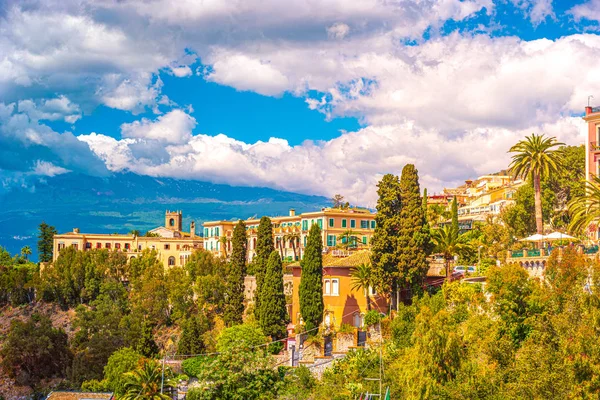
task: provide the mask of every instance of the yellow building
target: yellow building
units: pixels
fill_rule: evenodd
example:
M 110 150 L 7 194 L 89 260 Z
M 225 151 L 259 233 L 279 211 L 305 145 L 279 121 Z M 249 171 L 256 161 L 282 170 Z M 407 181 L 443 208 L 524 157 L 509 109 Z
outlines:
M 165 211 L 165 225 L 148 231 L 153 235 L 148 237 L 128 234 L 105 234 L 81 233 L 77 227 L 71 232 L 55 235 L 53 242 L 54 249 L 53 256 L 55 261 L 64 247 L 73 247 L 78 250 L 85 251 L 93 249 L 106 249 L 126 253 L 129 259 L 137 257 L 139 253 L 146 249 L 156 250 L 159 258 L 165 267 L 172 266 L 184 266 L 194 250 L 202 248 L 203 244 L 203 239 L 195 234 L 195 222 L 191 222 L 189 232 L 183 232 L 182 227 L 182 211 Z
M 284 260 L 290 262 L 302 258 L 309 230 L 313 224 L 317 224 L 322 230 L 322 238 L 325 251 L 338 247 L 363 248 L 368 247 L 375 228 L 375 214 L 364 208 L 324 208 L 319 211 L 298 214 L 292 209 L 287 216 L 280 216 L 270 217 L 273 224 L 275 250 L 279 250 Z M 236 221 L 212 221 L 203 223 L 204 233 L 204 248 L 218 255 L 229 256 L 231 252 L 231 240 Z M 256 249 L 257 231 L 260 219 L 253 218 L 244 221 L 247 230 L 248 248 L 248 260 L 251 261 L 255 254 Z
M 364 263 L 370 265 L 370 250 L 347 251 L 333 250 L 323 255 L 323 277 L 324 325 L 338 327 L 343 323 L 358 327 L 363 327 L 363 318 L 368 309 L 367 304 L 367 297 L 364 290 L 352 290 L 352 280 L 351 275 L 352 269 Z M 292 324 L 296 325 L 301 321 L 299 301 L 299 291 L 301 276 L 300 262 L 290 264 L 292 271 L 293 290 L 292 295 L 292 305 L 290 315 Z M 381 296 L 374 292 L 372 288 L 368 288 L 369 294 L 370 308 L 385 313 L 389 310 L 385 296 Z

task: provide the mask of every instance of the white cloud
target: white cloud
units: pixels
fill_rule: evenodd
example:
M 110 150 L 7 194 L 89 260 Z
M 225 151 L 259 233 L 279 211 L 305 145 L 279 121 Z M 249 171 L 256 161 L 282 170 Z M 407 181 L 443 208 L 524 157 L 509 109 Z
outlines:
M 37 175 L 50 176 L 50 177 L 66 173 L 71 172 L 70 170 L 57 166 L 56 166 L 51 163 L 42 160 L 38 160 L 36 163 L 34 168 L 32 172 Z
M 589 0 L 589 1 L 573 6 L 568 12 L 575 17 L 576 20 L 586 19 L 600 22 L 600 0 Z
M 347 36 L 350 31 L 350 27 L 346 24 L 342 23 L 336 23 L 327 28 L 327 32 L 330 38 L 337 39 L 342 39 Z
M 548 17 L 555 18 L 555 15 L 553 9 L 553 0 L 511 0 L 514 6 L 520 8 L 529 18 L 534 26 L 537 26 L 541 23 L 545 21 Z
M 18 111 L 27 114 L 33 121 L 44 120 L 55 121 L 61 119 L 69 123 L 74 123 L 81 118 L 81 111 L 78 105 L 73 103 L 65 96 L 61 95 L 60 97 L 49 99 L 44 99 L 37 102 L 31 99 L 21 100 L 18 103 Z
M 414 163 L 419 170 L 422 186 L 438 192 L 443 186 L 460 184 L 462 180 L 505 169 L 510 161 L 507 151 L 514 143 L 532 132 L 545 133 L 571 144 L 579 144 L 584 140 L 580 135 L 582 122 L 580 118 L 565 117 L 553 122 L 520 130 L 484 127 L 472 129 L 453 137 L 435 128 L 423 128 L 408 120 L 401 124 L 377 125 L 364 128 L 356 132 L 345 133 L 329 141 L 316 143 L 309 141 L 297 146 L 290 146 L 287 140 L 272 138 L 267 142 L 245 143 L 222 134 L 215 136 L 199 134 L 191 136 L 186 142 L 175 143 L 164 147 L 168 155 L 160 162 L 134 156 L 133 146 L 151 146 L 152 142 L 145 137 L 118 140 L 95 134 L 80 137 L 113 171 L 128 170 L 141 174 L 203 180 L 237 185 L 266 186 L 293 191 L 326 195 L 341 193 L 353 201 L 374 205 L 376 193 L 375 185 L 382 175 L 389 172 L 399 174 L 406 163 Z M 187 127 L 180 126 L 181 138 L 189 132 Z M 145 122 L 145 126 L 160 122 Z
M 126 138 L 134 138 L 155 140 L 170 144 L 179 144 L 187 142 L 191 137 L 191 133 L 196 125 L 196 120 L 182 110 L 176 109 L 158 117 L 157 121 L 151 121 L 145 118 L 140 121 L 135 121 L 131 123 L 126 123 L 121 125 L 122 136 Z

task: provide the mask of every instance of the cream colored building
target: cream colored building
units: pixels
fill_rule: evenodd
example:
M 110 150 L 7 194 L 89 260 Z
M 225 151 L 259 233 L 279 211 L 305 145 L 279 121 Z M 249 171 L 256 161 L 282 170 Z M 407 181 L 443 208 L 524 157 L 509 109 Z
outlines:
M 159 260 L 166 266 L 184 266 L 194 250 L 202 248 L 203 244 L 203 239 L 195 234 L 195 222 L 191 221 L 189 232 L 182 231 L 182 211 L 165 211 L 165 225 L 148 231 L 154 235 L 149 237 L 126 234 L 105 234 L 81 233 L 77 227 L 71 232 L 55 235 L 53 241 L 54 249 L 53 256 L 55 260 L 59 257 L 60 251 L 66 247 L 73 247 L 78 250 L 85 251 L 93 249 L 105 249 L 124 252 L 129 259 L 137 257 L 145 249 L 157 250 Z
M 298 214 L 292 209 L 287 216 L 278 216 L 270 217 L 273 225 L 275 250 L 279 250 L 284 260 L 290 262 L 302 258 L 310 227 L 315 223 L 321 228 L 324 251 L 341 251 L 345 248 L 355 249 L 368 247 L 375 228 L 375 213 L 363 208 L 324 208 L 319 211 Z M 231 240 L 234 228 L 238 221 L 212 221 L 203 223 L 204 233 L 204 248 L 216 254 L 227 257 L 231 254 Z M 247 230 L 248 250 L 248 258 L 250 262 L 254 256 L 256 249 L 257 231 L 260 219 L 253 218 L 244 221 Z

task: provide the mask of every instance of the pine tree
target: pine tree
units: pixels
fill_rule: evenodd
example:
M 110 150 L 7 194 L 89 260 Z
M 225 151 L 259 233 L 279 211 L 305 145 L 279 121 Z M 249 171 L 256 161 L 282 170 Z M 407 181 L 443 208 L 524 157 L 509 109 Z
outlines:
M 202 315 L 198 315 L 196 316 L 191 316 L 183 325 L 183 330 L 177 346 L 177 353 L 191 355 L 203 353 L 206 349 L 205 343 L 202 335 L 210 329 L 210 324 L 206 317 Z
M 421 285 L 423 277 L 426 275 L 428 268 L 428 263 L 426 259 L 426 249 L 428 248 L 430 239 L 427 231 L 425 230 L 426 220 L 421 198 L 418 177 L 418 172 L 413 164 L 408 164 L 403 168 L 400 182 L 402 205 L 400 213 L 400 227 L 397 244 L 398 248 L 398 282 L 401 287 L 411 287 L 415 288 Z
M 283 279 L 283 269 L 280 255 L 277 251 L 273 251 L 270 255 L 264 277 L 261 304 L 260 319 L 259 323 L 262 330 L 265 335 L 271 336 L 272 340 L 279 340 L 286 337 L 286 327 L 288 320 L 284 290 Z
M 51 262 L 53 258 L 53 238 L 55 234 L 57 234 L 55 227 L 49 225 L 43 222 L 39 225 L 38 246 L 38 256 L 40 262 Z
M 454 231 L 458 233 L 459 232 L 458 215 L 458 210 L 457 199 L 454 195 L 451 207 L 451 226 Z
M 232 250 L 231 259 L 228 268 L 226 282 L 226 291 L 224 311 L 223 317 L 225 324 L 229 327 L 243 322 L 244 303 L 244 280 L 246 273 L 246 256 L 247 250 L 246 227 L 243 221 L 240 220 L 234 229 L 232 240 Z
M 152 325 L 147 321 L 142 324 L 141 336 L 137 342 L 135 346 L 135 350 L 139 353 L 146 357 L 153 357 L 157 355 L 159 351 L 158 346 L 154 340 Z
M 270 218 L 266 217 L 262 217 L 258 227 L 257 234 L 256 255 L 253 261 L 256 281 L 255 302 L 255 311 L 254 313 L 257 321 L 260 321 L 260 303 L 262 295 L 262 285 L 269 257 L 274 248 L 273 233 L 272 224 Z
M 324 309 L 323 295 L 322 264 L 322 250 L 323 246 L 322 242 L 321 231 L 317 224 L 313 224 L 310 229 L 306 247 L 305 248 L 304 257 L 301 262 L 301 278 L 299 290 L 300 313 L 304 323 L 305 328 L 311 336 L 317 333 L 317 329 L 322 322 Z
M 397 269 L 397 263 L 398 249 L 396 244 L 399 227 L 399 222 L 401 205 L 400 182 L 397 176 L 390 174 L 386 174 L 378 184 L 378 194 L 376 222 L 376 226 L 371 241 L 371 261 L 373 272 L 373 282 L 375 286 L 380 293 L 389 293 L 392 287 L 393 275 Z

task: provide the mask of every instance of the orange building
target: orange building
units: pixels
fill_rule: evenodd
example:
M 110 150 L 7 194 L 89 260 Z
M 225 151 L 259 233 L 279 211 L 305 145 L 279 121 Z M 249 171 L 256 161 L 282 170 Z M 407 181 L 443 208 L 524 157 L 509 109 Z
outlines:
M 352 290 L 352 280 L 351 276 L 352 268 L 364 263 L 370 266 L 370 250 L 351 251 L 339 250 L 329 250 L 323 257 L 323 288 L 324 310 L 324 325 L 338 327 L 343 323 L 358 327 L 362 327 L 364 315 L 368 311 L 366 294 L 364 290 Z M 297 262 L 290 265 L 292 272 L 293 289 L 292 296 L 292 305 L 290 314 L 293 326 L 300 322 L 299 290 L 301 277 L 301 264 Z M 388 304 L 385 297 L 379 295 L 369 288 L 370 309 L 386 313 L 388 309 Z

